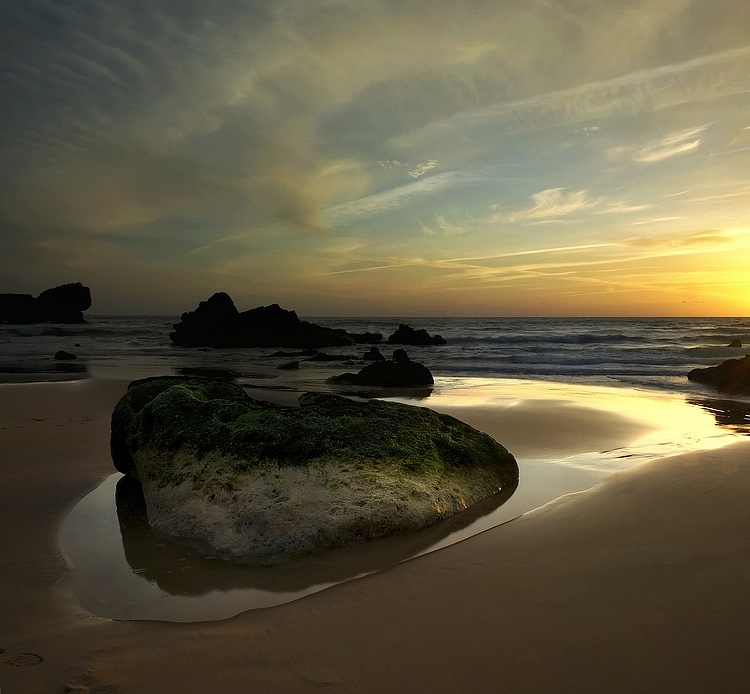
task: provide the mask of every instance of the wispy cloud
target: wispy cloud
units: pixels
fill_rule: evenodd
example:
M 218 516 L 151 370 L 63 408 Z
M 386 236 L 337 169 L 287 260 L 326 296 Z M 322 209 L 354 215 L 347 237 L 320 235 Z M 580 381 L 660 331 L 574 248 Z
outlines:
M 434 223 L 428 224 L 420 222 L 421 233 L 427 236 L 439 236 L 446 237 L 464 234 L 470 232 L 470 227 L 465 225 L 458 225 L 451 222 L 444 216 L 440 215 L 435 218 Z
M 576 125 L 597 119 L 631 117 L 643 112 L 653 112 L 685 104 L 750 92 L 750 46 L 721 52 L 682 62 L 635 72 L 611 80 L 592 82 L 568 89 L 541 94 L 530 98 L 500 103 L 484 108 L 464 111 L 393 139 L 395 145 L 406 147 L 426 146 L 431 142 L 454 138 L 462 141 L 489 131 L 511 133 L 531 132 L 561 125 Z
M 748 233 L 743 230 L 731 230 L 711 229 L 709 230 L 693 230 L 682 233 L 647 236 L 630 237 L 622 240 L 622 245 L 650 249 L 659 249 L 667 251 L 674 249 L 679 250 L 685 249 L 700 252 L 712 248 L 716 250 L 724 250 L 726 246 L 737 242 L 750 240 Z
M 646 163 L 659 162 L 675 156 L 696 150 L 700 147 L 702 140 L 698 136 L 706 130 L 708 125 L 668 135 L 662 139 L 649 142 L 634 153 L 632 158 L 636 161 Z
M 443 267 L 458 263 L 485 261 L 536 255 L 577 252 L 616 246 L 616 243 L 597 243 L 579 245 L 550 247 L 474 256 L 437 259 L 414 259 L 385 264 L 373 265 L 331 271 L 326 274 L 343 274 L 381 270 L 414 266 L 422 266 Z
M 324 211 L 322 218 L 324 224 L 334 226 L 349 221 L 370 217 L 385 212 L 394 211 L 417 199 L 428 197 L 451 188 L 468 185 L 479 180 L 477 176 L 463 172 L 446 172 L 437 174 L 375 194 L 331 207 Z
M 682 219 L 682 216 L 670 216 L 656 217 L 647 219 L 643 219 L 633 222 L 633 225 L 638 226 L 648 225 L 655 224 L 661 224 L 667 222 L 671 222 L 676 221 Z
M 535 193 L 531 197 L 535 204 L 531 208 L 509 215 L 508 221 L 513 222 L 529 220 L 549 220 L 564 217 L 586 209 L 596 207 L 601 201 L 597 199 L 589 199 L 587 190 L 581 190 L 566 192 L 566 188 L 552 188 Z

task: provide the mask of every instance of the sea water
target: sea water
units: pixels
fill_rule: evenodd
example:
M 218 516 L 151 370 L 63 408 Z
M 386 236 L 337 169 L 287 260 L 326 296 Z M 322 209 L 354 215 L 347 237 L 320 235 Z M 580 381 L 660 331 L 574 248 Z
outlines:
M 540 379 L 573 383 L 654 389 L 685 393 L 695 392 L 695 387 L 685 379 L 691 368 L 708 366 L 750 353 L 750 318 L 445 318 L 427 317 L 353 318 L 305 317 L 321 325 L 357 332 L 381 332 L 385 341 L 401 322 L 442 335 L 448 342 L 443 346 L 407 346 L 411 360 L 424 362 L 436 377 L 491 378 Z M 168 337 L 177 316 L 89 316 L 83 324 L 0 325 L 0 381 L 48 380 L 86 376 L 127 381 L 147 376 L 178 373 L 184 368 L 209 367 L 235 370 L 251 382 L 276 381 L 268 386 L 285 386 L 290 379 L 296 387 L 307 387 L 318 383 L 322 375 L 344 372 L 340 362 L 302 362 L 300 373 L 282 373 L 276 368 L 280 362 L 269 357 L 276 349 L 199 349 L 174 346 Z M 361 357 L 366 346 L 328 348 L 325 352 Z M 67 363 L 53 360 L 58 349 L 74 353 L 78 359 Z M 383 343 L 379 347 L 387 357 L 393 346 Z M 738 339 L 744 347 L 727 346 Z

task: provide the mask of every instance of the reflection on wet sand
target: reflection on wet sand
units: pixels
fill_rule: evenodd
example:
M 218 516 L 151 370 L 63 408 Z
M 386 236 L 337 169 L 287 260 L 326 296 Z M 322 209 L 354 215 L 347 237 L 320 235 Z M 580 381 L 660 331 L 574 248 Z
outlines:
M 738 401 L 725 399 L 693 398 L 688 398 L 688 403 L 692 405 L 697 406 L 710 413 L 715 417 L 716 423 L 720 426 L 729 428 L 736 433 L 746 435 L 750 435 L 750 401 Z
M 187 547 L 159 536 L 148 523 L 145 503 L 140 483 L 130 477 L 122 477 L 117 481 L 115 497 L 119 527 L 126 559 L 135 574 L 158 585 L 162 590 L 173 595 L 203 595 L 212 591 L 252 588 L 279 593 L 305 591 L 315 585 L 336 583 L 379 570 L 414 556 L 497 509 L 513 495 L 517 487 L 509 488 L 422 531 L 384 538 L 327 551 L 323 554 L 304 557 L 271 567 L 255 567 L 233 564 L 220 559 L 205 556 Z

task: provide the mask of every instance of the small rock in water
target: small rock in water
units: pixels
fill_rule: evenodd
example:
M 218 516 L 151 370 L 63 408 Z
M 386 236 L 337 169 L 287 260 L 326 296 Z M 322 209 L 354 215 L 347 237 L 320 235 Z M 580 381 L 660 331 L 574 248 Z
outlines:
M 54 360 L 76 360 L 77 356 L 69 352 L 63 350 L 59 350 L 54 356 Z

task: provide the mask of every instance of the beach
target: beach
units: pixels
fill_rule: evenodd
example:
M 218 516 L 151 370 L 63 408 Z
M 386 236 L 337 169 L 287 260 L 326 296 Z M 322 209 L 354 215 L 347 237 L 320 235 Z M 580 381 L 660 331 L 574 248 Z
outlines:
M 731 445 L 654 459 L 605 477 L 589 491 L 572 494 L 452 545 L 276 607 L 247 611 L 229 619 L 185 623 L 115 620 L 94 616 L 80 607 L 70 587 L 75 570 L 61 551 L 57 533 L 75 503 L 112 473 L 108 444 L 110 412 L 126 387 L 123 382 L 84 380 L 61 383 L 0 384 L 0 487 L 2 515 L 0 686 L 4 694 L 43 692 L 305 692 L 324 688 L 344 692 L 456 691 L 563 692 L 734 692 L 743 690 L 750 675 L 750 610 L 746 598 L 750 569 L 750 442 L 741 440 Z M 581 408 L 591 439 L 583 447 L 624 446 L 648 430 L 602 409 Z M 526 440 L 565 438 L 564 428 L 555 432 L 554 419 L 536 415 Z M 523 410 L 512 410 L 514 434 L 522 439 Z M 491 425 L 499 427 L 503 413 L 498 409 Z

